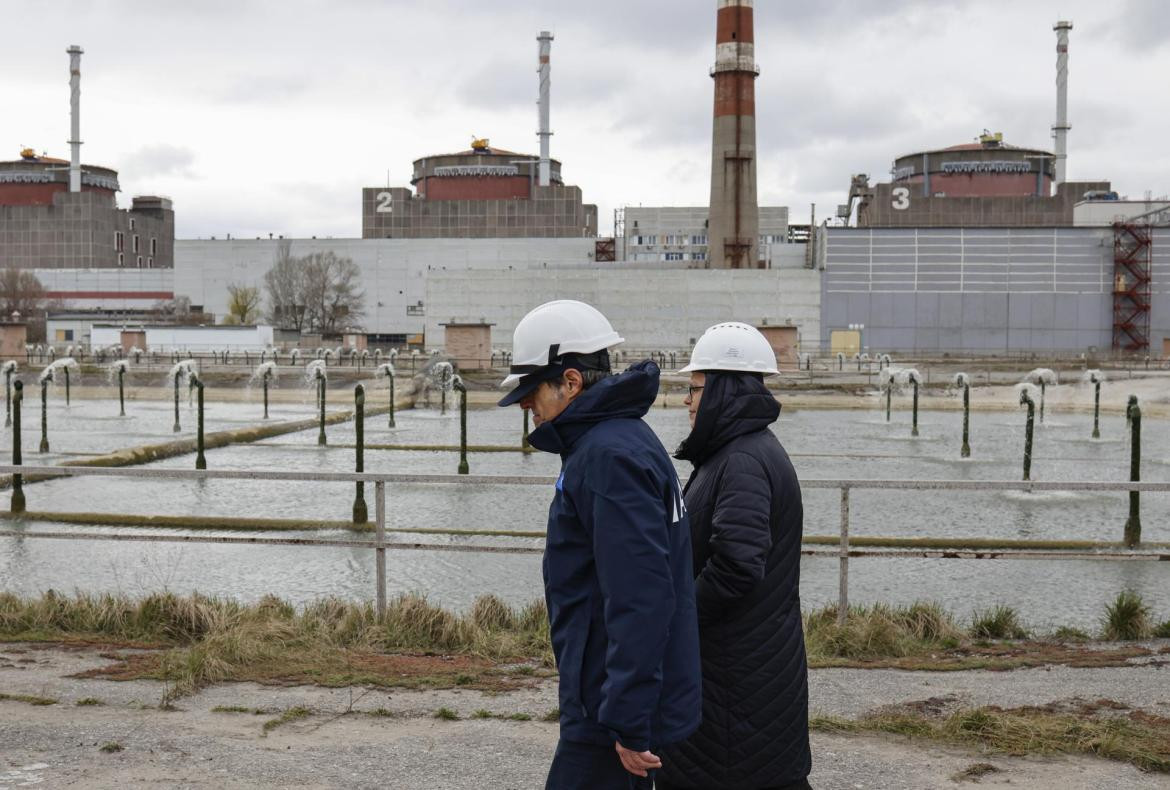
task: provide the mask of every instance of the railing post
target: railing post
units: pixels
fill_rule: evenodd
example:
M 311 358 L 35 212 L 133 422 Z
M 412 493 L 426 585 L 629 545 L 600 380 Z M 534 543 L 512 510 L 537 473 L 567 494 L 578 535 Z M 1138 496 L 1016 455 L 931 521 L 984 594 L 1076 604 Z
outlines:
M 364 473 L 364 406 L 365 398 L 364 387 L 360 383 L 355 386 L 355 422 L 356 448 L 355 471 L 359 473 Z M 367 505 L 364 499 L 364 481 L 356 481 L 356 487 L 355 498 L 352 510 L 353 524 L 366 524 L 368 520 L 368 512 Z
M 387 374 L 389 381 L 389 411 L 388 428 L 396 428 L 395 413 L 395 374 L 392 365 L 387 369 Z
M 18 379 L 14 384 L 15 393 L 13 399 L 13 449 L 12 453 L 13 465 L 22 465 L 21 439 L 21 406 L 23 399 L 23 383 Z M 23 476 L 16 473 L 13 477 L 13 485 L 10 508 L 11 513 L 24 513 L 26 509 L 26 503 L 23 488 Z
M 386 561 L 384 544 L 385 540 L 385 520 L 386 516 L 385 501 L 385 484 L 384 480 L 377 480 L 375 485 L 376 524 L 375 535 L 377 544 L 376 553 L 376 598 L 377 614 L 380 619 L 384 617 L 386 612 Z
M 848 583 L 849 557 L 849 508 L 850 488 L 844 484 L 841 488 L 840 511 L 839 570 L 839 589 L 837 609 L 837 624 L 843 627 L 847 621 L 849 604 Z
M 271 372 L 266 368 L 262 378 L 263 388 L 263 408 L 264 406 L 263 419 L 269 419 L 269 381 L 271 377 Z
M 319 426 L 318 443 L 319 446 L 325 446 L 327 442 L 325 430 L 326 414 L 326 379 L 319 371 L 318 376 Z
M 1094 416 L 1092 438 L 1096 439 L 1100 438 L 1099 423 L 1099 412 L 1100 394 L 1101 380 L 1093 375 L 1092 380 L 1094 384 Z
M 204 386 L 201 379 L 196 379 L 197 395 L 197 455 L 195 465 L 196 470 L 205 470 L 207 467 L 204 451 Z
M 1129 514 L 1124 531 L 1124 539 L 1126 547 L 1135 548 L 1141 543 L 1140 496 L 1140 491 L 1129 491 Z M 1135 402 L 1130 408 L 1129 412 L 1131 427 L 1131 461 L 1130 480 L 1134 482 L 1140 481 L 1140 457 L 1141 409 Z
M 39 452 L 43 454 L 49 452 L 50 448 L 47 432 L 47 389 L 50 379 L 46 378 L 41 380 L 41 438 L 39 448 Z
M 1019 403 L 1027 406 L 1027 411 L 1023 465 L 1023 481 L 1030 481 L 1030 474 L 1032 459 L 1034 429 L 1035 403 L 1026 390 L 1022 390 Z
M 964 412 L 963 423 L 963 429 L 961 453 L 962 458 L 970 457 L 969 432 L 970 387 L 968 383 L 964 382 L 963 395 L 963 408 Z
M 177 371 L 174 377 L 174 419 L 173 432 L 177 433 L 181 431 L 180 420 L 179 393 L 179 384 L 182 373 Z
M 456 378 L 454 385 L 455 389 L 459 391 L 460 395 L 460 460 L 457 471 L 461 475 L 469 474 L 469 467 L 467 455 L 467 394 L 466 387 L 461 378 Z
M 126 372 L 124 367 L 119 367 L 118 370 L 119 392 L 120 412 L 120 416 L 126 416 L 124 402 L 124 377 Z M 120 365 L 122 363 L 116 363 Z
M 12 426 L 12 381 L 13 365 L 5 365 L 6 394 L 6 418 L 5 427 Z
M 911 382 L 913 387 L 912 426 L 911 436 L 915 437 L 919 436 L 918 421 L 919 387 L 918 376 L 911 376 Z

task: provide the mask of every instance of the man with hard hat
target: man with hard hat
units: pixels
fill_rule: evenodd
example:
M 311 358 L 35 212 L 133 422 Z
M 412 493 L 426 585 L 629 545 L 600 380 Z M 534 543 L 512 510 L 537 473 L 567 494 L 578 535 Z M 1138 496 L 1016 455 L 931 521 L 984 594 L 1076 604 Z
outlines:
M 498 405 L 518 404 L 532 412 L 536 427 L 528 438 L 533 448 L 561 455 L 561 467 L 549 513 L 543 571 L 551 637 L 559 672 L 560 736 L 545 790 L 648 789 L 661 762 L 655 752 L 690 735 L 699 725 L 701 702 L 699 657 L 689 527 L 678 478 L 667 452 L 643 419 L 658 394 L 659 370 L 651 360 L 635 364 L 619 375 L 611 375 L 608 349 L 623 342 L 600 311 L 579 301 L 559 300 L 536 307 L 519 322 L 514 333 L 512 367 L 502 386 L 516 385 Z
M 690 516 L 702 661 L 703 709 L 701 726 L 692 737 L 661 752 L 664 766 L 657 779 L 656 790 L 807 790 L 811 763 L 808 728 L 808 685 L 799 596 L 799 569 L 803 514 L 799 481 L 790 460 L 770 426 L 779 417 L 780 405 L 764 384 L 764 377 L 778 373 L 773 349 L 758 329 L 742 323 L 725 323 L 710 327 L 695 345 L 689 365 L 681 370 L 691 374 L 687 403 L 692 429 L 675 456 L 695 465 L 685 489 L 685 504 Z

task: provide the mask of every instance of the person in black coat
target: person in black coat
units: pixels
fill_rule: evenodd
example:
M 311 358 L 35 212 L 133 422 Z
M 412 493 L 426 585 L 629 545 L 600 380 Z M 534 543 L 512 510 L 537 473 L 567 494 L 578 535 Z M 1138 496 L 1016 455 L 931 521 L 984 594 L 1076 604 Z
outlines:
M 799 602 L 799 569 L 803 516 L 800 486 L 794 467 L 770 426 L 779 417 L 780 405 L 764 384 L 763 375 L 776 372 L 774 351 L 758 331 L 745 324 L 725 324 L 710 328 L 692 353 L 690 392 L 687 399 L 693 428 L 675 455 L 695 466 L 683 492 L 691 526 L 702 667 L 703 708 L 700 729 L 684 742 L 664 750 L 655 790 L 797 790 L 810 787 L 811 755 L 809 743 L 807 667 Z

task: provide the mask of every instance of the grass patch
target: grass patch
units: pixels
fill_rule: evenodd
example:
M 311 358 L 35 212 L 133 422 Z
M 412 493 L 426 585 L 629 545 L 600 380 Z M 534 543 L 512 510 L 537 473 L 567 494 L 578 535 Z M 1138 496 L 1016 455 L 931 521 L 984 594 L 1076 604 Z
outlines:
M 1078 628 L 1067 626 L 1061 626 L 1054 631 L 1051 636 L 1053 640 L 1069 642 L 1087 642 L 1091 640 L 1091 636 L 1086 632 Z
M 1150 610 L 1139 594 L 1129 591 L 1122 591 L 1112 603 L 1107 606 L 1102 622 L 1102 634 L 1105 639 L 1111 641 L 1130 641 L 1150 638 L 1154 632 L 1150 617 Z
M 541 717 L 541 721 L 551 723 L 555 723 L 559 722 L 560 716 L 560 710 L 558 706 L 557 708 L 552 708 Z
M 47 706 L 57 704 L 58 700 L 50 698 L 33 695 L 17 694 L 11 694 L 0 692 L 0 701 L 15 701 L 37 706 Z
M 530 714 L 522 712 L 514 712 L 516 713 L 509 714 L 503 717 L 504 719 L 512 721 L 531 721 L 533 717 Z
M 1153 632 L 1153 636 L 1157 638 L 1170 638 L 1170 620 L 1161 623 L 1154 627 Z
M 118 656 L 119 665 L 91 671 L 91 675 L 120 679 L 149 678 L 169 683 L 168 700 L 216 682 L 249 680 L 264 683 L 297 681 L 329 686 L 371 685 L 437 688 L 460 686 L 485 689 L 518 687 L 532 681 L 484 673 L 497 662 L 536 661 L 551 668 L 553 662 L 544 602 L 513 609 L 494 597 L 481 598 L 466 615 L 457 615 L 410 594 L 390 601 L 384 618 L 377 615 L 372 604 L 323 599 L 299 609 L 271 595 L 252 605 L 198 595 L 155 594 L 135 601 L 124 596 L 62 595 L 49 591 L 38 598 L 26 599 L 0 592 L 0 639 L 27 641 L 87 641 L 162 648 L 161 653 Z
M 441 707 L 434 713 L 434 718 L 447 721 L 456 721 L 460 719 L 459 715 L 452 709 L 445 707 Z
M 993 706 L 961 710 L 948 714 L 937 715 L 908 708 L 887 709 L 855 719 L 826 716 L 810 717 L 810 727 L 819 731 L 841 733 L 877 732 L 973 747 L 1014 755 L 1045 754 L 1086 754 L 1132 764 L 1144 771 L 1170 772 L 1170 719 L 1133 711 L 1119 716 L 1115 706 L 1096 703 L 1070 710 L 1055 706 L 1004 709 Z M 1110 715 L 1098 715 L 1105 708 Z
M 971 636 L 978 639 L 1024 639 L 1028 637 L 1028 632 L 1023 626 L 1015 609 L 1005 605 L 996 605 L 990 609 L 975 612 L 970 632 Z
M 808 614 L 804 620 L 806 644 L 810 662 L 835 658 L 854 659 L 871 659 L 908 656 L 957 647 L 965 634 L 948 613 L 936 604 L 919 602 L 907 607 L 892 607 L 881 605 L 851 607 L 844 625 L 837 623 L 837 607 L 831 605 Z
M 244 706 L 226 705 L 212 707 L 211 712 L 216 713 L 232 713 L 258 715 L 262 715 L 268 712 L 259 708 L 249 708 Z
M 104 753 L 115 753 L 123 751 L 124 747 L 119 743 L 115 741 L 109 741 L 102 744 L 99 748 L 100 751 Z
M 80 706 L 101 706 L 105 704 L 103 701 L 97 698 L 87 697 L 76 701 L 75 705 Z
M 483 719 L 490 719 L 495 717 L 495 714 L 485 709 L 478 709 L 469 717 L 472 719 L 482 720 Z
M 272 731 L 288 723 L 306 718 L 312 714 L 311 710 L 303 706 L 296 706 L 286 710 L 279 716 L 264 722 L 262 727 L 263 733 L 266 737 Z

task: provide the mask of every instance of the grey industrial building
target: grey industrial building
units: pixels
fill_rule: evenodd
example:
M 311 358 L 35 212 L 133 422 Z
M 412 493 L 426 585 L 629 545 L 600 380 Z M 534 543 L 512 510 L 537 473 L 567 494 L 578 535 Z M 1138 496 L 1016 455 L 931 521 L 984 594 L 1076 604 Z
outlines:
M 709 209 L 705 207 L 630 207 L 618 210 L 616 243 L 619 258 L 632 262 L 687 261 L 690 268 L 709 268 L 711 263 L 709 248 Z M 768 267 L 774 246 L 788 243 L 788 207 L 758 207 L 758 257 Z
M 170 199 L 147 196 L 134 197 L 130 209 L 118 209 L 115 195 L 119 188 L 117 172 L 108 168 L 81 165 L 81 191 L 68 191 L 69 162 L 25 152 L 19 161 L 0 162 L 0 264 L 27 269 L 90 268 L 168 268 L 174 265 L 174 214 Z
M 1113 342 L 1116 283 L 1114 228 L 1108 227 L 1048 228 L 951 228 L 826 228 L 824 234 L 821 291 L 822 336 L 832 344 L 833 333 L 862 325 L 862 350 L 909 354 L 955 352 L 972 354 L 1110 352 Z M 1151 307 L 1149 317 L 1149 352 L 1170 356 L 1170 227 L 1150 228 Z

